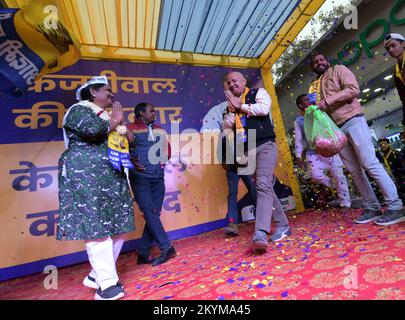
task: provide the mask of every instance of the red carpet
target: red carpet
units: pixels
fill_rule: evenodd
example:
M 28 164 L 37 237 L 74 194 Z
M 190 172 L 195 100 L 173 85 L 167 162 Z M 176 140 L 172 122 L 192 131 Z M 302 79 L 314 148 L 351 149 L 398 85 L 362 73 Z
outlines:
M 241 226 L 241 236 L 225 240 L 222 229 L 190 238 L 178 240 L 174 244 L 178 253 L 177 257 L 160 266 L 136 266 L 136 253 L 123 254 L 118 260 L 119 280 L 125 284 L 126 299 L 191 299 L 195 300 L 216 299 L 399 299 L 405 300 L 405 223 L 399 224 L 389 227 L 381 227 L 374 224 L 356 225 L 351 221 L 360 214 L 358 210 L 344 211 L 312 211 L 297 215 L 289 215 L 293 234 L 281 242 L 271 244 L 267 253 L 261 256 L 253 255 L 250 249 L 250 242 L 254 224 L 248 223 Z M 82 286 L 81 282 L 89 270 L 89 263 L 59 270 L 58 290 L 46 290 L 43 286 L 44 274 L 35 275 L 0 283 L 0 299 L 94 299 L 94 290 Z

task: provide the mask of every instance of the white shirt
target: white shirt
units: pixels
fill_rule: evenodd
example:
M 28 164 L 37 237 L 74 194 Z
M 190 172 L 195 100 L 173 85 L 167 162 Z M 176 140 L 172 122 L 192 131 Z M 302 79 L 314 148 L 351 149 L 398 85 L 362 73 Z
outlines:
M 153 131 L 153 123 L 152 123 L 148 125 L 147 123 L 147 125 L 149 133 L 148 141 L 149 140 L 150 140 L 154 142 L 155 142 L 155 137 Z
M 304 121 L 304 116 L 300 115 L 296 119 L 294 123 L 295 131 L 295 154 L 297 158 L 301 158 L 304 151 L 307 150 L 307 153 L 315 153 L 315 151 L 310 148 L 309 144 L 304 131 L 299 122 L 303 123 Z
M 219 132 L 222 130 L 222 126 L 224 121 L 224 114 L 228 106 L 227 100 L 211 108 L 204 117 L 202 127 L 201 126 L 200 132 L 209 132 L 213 131 L 215 132 Z
M 255 99 L 256 103 L 252 104 L 242 104 L 241 110 L 249 116 L 264 116 L 269 115 L 272 123 L 273 124 L 271 117 L 270 111 L 271 105 L 271 98 L 265 89 L 259 88 Z M 235 121 L 235 113 L 230 113 L 226 114 L 224 125 L 224 129 L 229 128 L 233 128 Z

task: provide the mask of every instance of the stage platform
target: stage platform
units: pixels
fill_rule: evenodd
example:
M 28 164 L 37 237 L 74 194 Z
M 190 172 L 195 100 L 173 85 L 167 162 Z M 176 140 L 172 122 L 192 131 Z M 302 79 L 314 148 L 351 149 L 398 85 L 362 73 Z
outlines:
M 267 253 L 263 255 L 254 255 L 250 248 L 254 223 L 250 222 L 240 225 L 240 237 L 226 238 L 222 229 L 172 242 L 179 255 L 162 265 L 153 267 L 149 265 L 137 266 L 136 261 L 136 253 L 132 252 L 121 255 L 118 261 L 118 270 L 121 282 L 125 285 L 126 300 L 187 300 L 278 299 L 329 299 L 333 300 L 348 299 L 405 299 L 405 222 L 385 228 L 374 224 L 356 225 L 352 220 L 360 214 L 359 210 L 314 210 L 299 214 L 289 214 L 292 231 L 292 235 L 276 243 L 271 243 Z M 0 283 L 0 299 L 59 300 L 94 300 L 94 290 L 84 287 L 81 282 L 90 270 L 89 263 L 84 263 L 76 266 L 58 269 L 58 289 L 44 289 L 45 273 L 20 278 Z M 155 248 L 152 253 L 157 255 L 159 251 Z

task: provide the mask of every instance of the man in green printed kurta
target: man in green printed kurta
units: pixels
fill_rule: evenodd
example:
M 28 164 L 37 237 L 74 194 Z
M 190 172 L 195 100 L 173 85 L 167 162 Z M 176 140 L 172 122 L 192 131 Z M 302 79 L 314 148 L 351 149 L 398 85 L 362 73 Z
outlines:
M 99 300 L 109 300 L 118 299 L 124 296 L 123 286 L 119 283 L 115 264 L 124 241 L 123 234 L 134 231 L 134 211 L 125 172 L 123 168 L 116 170 L 110 162 L 108 151 L 108 138 L 110 133 L 115 130 L 128 139 L 131 149 L 134 139 L 130 132 L 125 132 L 126 127 L 122 125 L 123 117 L 123 111 L 121 106 L 118 102 L 112 103 L 113 96 L 106 77 L 95 77 L 80 88 L 77 95 L 79 102 L 68 109 L 65 116 L 63 126 L 66 150 L 59 159 L 59 190 L 60 214 L 57 232 L 57 240 L 85 240 L 87 252 L 92 269 L 91 273 L 84 279 L 83 284 L 97 290 L 95 298 Z M 112 105 L 112 114 L 107 113 L 104 108 Z

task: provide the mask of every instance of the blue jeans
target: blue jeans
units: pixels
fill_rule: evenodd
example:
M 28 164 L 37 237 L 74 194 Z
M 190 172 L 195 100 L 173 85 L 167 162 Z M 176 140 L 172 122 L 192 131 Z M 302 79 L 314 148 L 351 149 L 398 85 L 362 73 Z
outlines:
M 228 194 L 228 210 L 226 218 L 230 222 L 238 223 L 238 216 L 237 199 L 239 179 L 241 177 L 251 197 L 254 201 L 254 205 L 256 206 L 256 189 L 254 185 L 252 180 L 252 176 L 247 175 L 243 175 L 239 176 L 237 173 L 237 169 L 229 168 L 226 173 L 228 184 L 229 193 Z
M 135 198 L 140 210 L 144 213 L 145 225 L 143 234 L 140 240 L 139 250 L 139 254 L 146 256 L 149 256 L 149 252 L 154 240 L 156 241 L 159 246 L 160 250 L 164 250 L 170 248 L 171 244 L 162 224 L 160 219 L 160 215 L 165 193 L 165 186 L 163 178 L 146 178 L 140 175 L 130 175 L 130 182 Z

